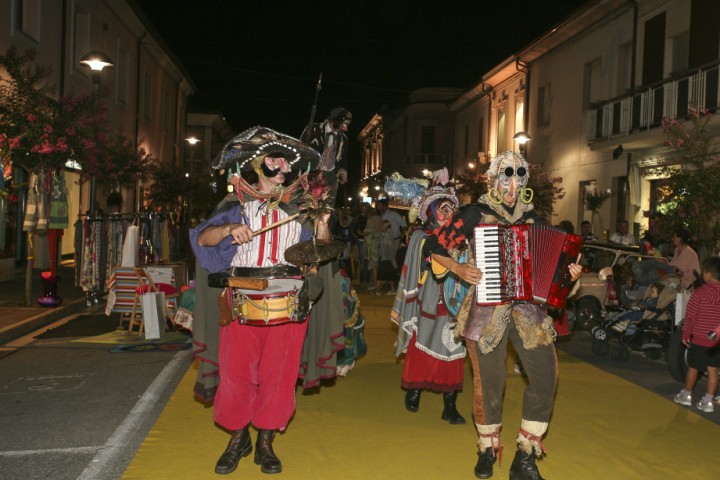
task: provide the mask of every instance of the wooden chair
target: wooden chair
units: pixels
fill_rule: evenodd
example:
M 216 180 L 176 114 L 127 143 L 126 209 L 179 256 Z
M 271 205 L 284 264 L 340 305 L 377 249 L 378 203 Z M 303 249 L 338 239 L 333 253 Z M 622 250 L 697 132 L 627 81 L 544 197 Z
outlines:
M 172 325 L 172 316 L 167 309 L 170 305 L 176 313 L 178 306 L 178 300 L 180 293 L 173 287 L 163 289 L 156 284 L 151 277 L 143 267 L 135 267 L 135 273 L 138 279 L 137 286 L 134 297 L 134 301 L 128 327 L 128 332 L 133 333 L 134 326 L 138 325 L 138 334 L 143 334 L 144 330 L 144 322 L 142 310 L 142 295 L 145 293 L 157 293 L 165 291 L 165 306 L 164 310 L 166 323 Z M 139 313 L 140 320 L 136 319 Z

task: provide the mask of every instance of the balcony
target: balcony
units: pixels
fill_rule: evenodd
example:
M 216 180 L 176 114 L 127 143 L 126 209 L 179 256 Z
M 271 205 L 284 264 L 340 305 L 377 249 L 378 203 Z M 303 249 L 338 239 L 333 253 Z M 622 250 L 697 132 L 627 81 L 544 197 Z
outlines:
M 645 87 L 639 91 L 603 102 L 587 112 L 586 123 L 586 138 L 591 147 L 598 143 L 627 136 L 660 127 L 663 117 L 678 118 L 686 118 L 689 105 L 694 104 L 699 108 L 713 111 L 717 110 L 720 100 L 720 87 L 719 76 L 720 62 L 715 62 L 697 70 Z M 629 143 L 624 138 L 623 143 Z

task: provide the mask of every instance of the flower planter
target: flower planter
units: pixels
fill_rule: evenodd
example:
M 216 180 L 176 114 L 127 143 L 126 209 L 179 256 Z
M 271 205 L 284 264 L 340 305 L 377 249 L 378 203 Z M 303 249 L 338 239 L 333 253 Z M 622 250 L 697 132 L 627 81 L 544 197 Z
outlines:
M 15 258 L 0 258 L 0 282 L 9 281 L 14 280 L 15 274 Z

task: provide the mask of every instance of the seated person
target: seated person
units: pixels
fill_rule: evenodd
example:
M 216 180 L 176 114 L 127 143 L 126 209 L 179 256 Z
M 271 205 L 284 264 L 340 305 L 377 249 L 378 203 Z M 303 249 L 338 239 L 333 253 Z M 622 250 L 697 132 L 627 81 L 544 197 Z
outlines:
M 660 311 L 657 307 L 659 297 L 665 286 L 659 282 L 650 286 L 646 297 L 640 301 L 637 306 L 623 315 L 618 323 L 614 326 L 612 328 L 620 332 L 625 331 L 627 336 L 635 333 L 636 329 L 631 327 L 633 324 L 637 325 L 644 315 L 646 311 L 657 313 Z

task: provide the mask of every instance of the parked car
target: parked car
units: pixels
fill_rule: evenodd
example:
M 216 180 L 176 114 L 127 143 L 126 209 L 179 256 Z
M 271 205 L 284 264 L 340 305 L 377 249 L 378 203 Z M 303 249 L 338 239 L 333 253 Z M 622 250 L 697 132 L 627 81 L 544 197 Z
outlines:
M 607 308 L 618 305 L 617 293 L 612 278 L 613 269 L 617 266 L 627 265 L 632 267 L 633 264 L 652 261 L 659 262 L 664 265 L 668 264 L 667 259 L 641 253 L 639 247 L 598 243 L 587 243 L 581 248 L 582 255 L 580 263 L 583 267 L 583 272 L 580 277 L 580 286 L 578 292 L 574 295 L 573 300 L 575 307 L 575 325 L 579 328 L 588 330 L 601 320 Z

